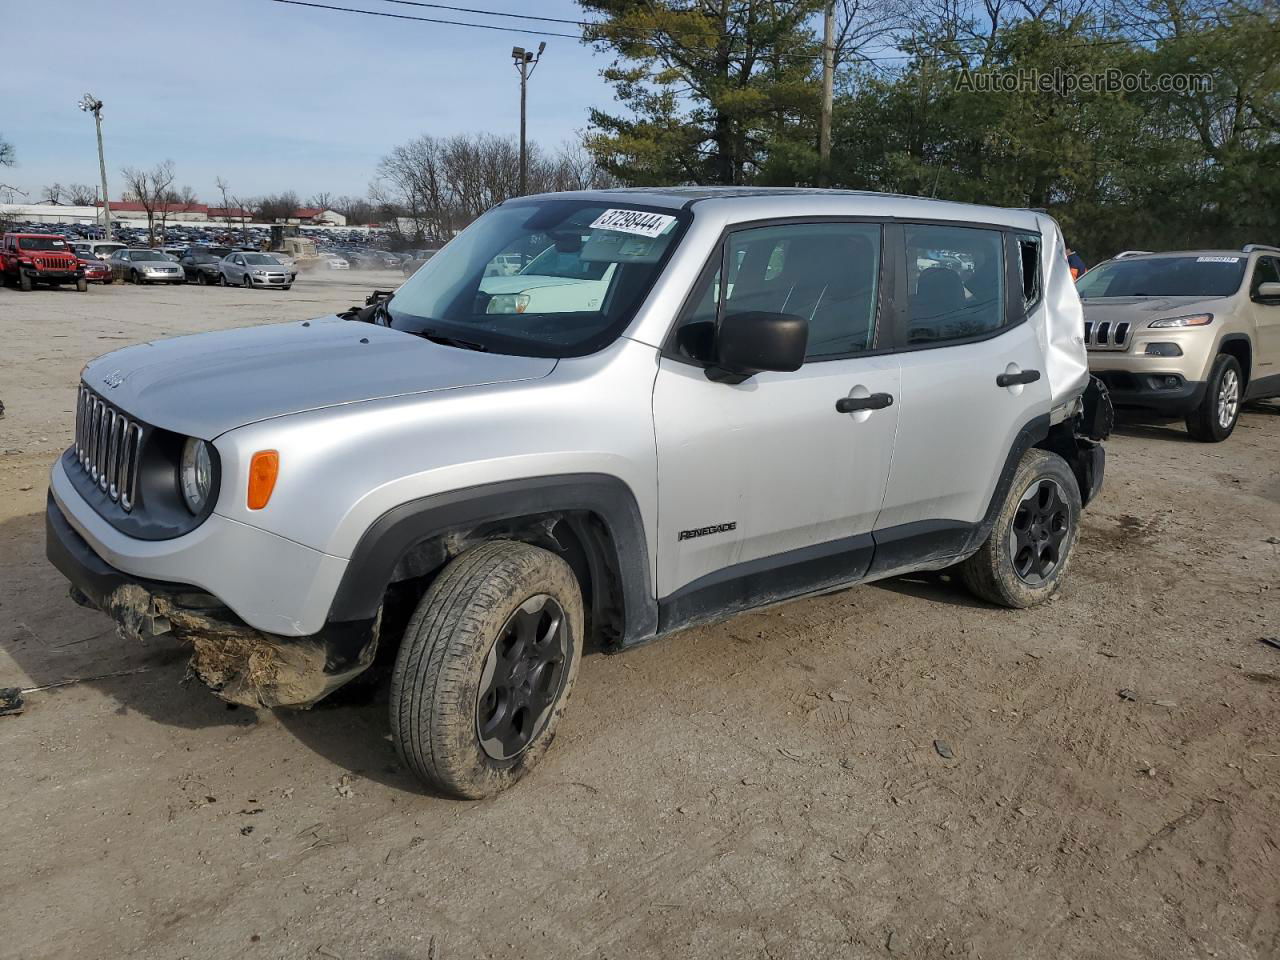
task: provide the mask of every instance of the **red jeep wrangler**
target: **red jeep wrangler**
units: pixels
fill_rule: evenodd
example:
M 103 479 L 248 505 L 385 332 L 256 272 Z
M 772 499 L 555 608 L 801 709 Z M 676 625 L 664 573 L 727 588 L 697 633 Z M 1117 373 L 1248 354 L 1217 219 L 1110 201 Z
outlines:
M 67 240 L 59 236 L 24 233 L 6 233 L 0 243 L 0 272 L 5 282 L 16 282 L 24 292 L 31 290 L 37 282 L 56 287 L 64 283 L 75 283 L 78 291 L 85 292 L 88 288 L 84 270 Z

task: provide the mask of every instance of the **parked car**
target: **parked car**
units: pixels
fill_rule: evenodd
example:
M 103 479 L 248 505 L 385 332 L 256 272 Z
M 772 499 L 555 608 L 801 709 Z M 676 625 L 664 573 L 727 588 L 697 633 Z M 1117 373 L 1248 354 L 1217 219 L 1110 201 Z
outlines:
M 5 283 L 14 283 L 24 291 L 30 291 L 37 285 L 41 284 L 56 288 L 65 283 L 74 283 L 79 292 L 87 291 L 87 281 L 79 260 L 66 239 L 60 236 L 30 233 L 9 232 L 0 239 L 0 275 Z
M 1084 305 L 1084 333 L 1091 371 L 1108 386 L 1116 406 L 1144 408 L 1160 414 L 1183 417 L 1191 437 L 1204 442 L 1221 442 L 1233 433 L 1243 402 L 1280 396 L 1280 248 L 1250 243 L 1240 250 L 1203 250 L 1156 253 L 1127 252 L 1088 271 L 1075 283 Z
M 78 256 L 106 261 L 117 249 L 127 249 L 127 244 L 116 241 L 99 241 L 89 240 L 73 243 L 73 248 Z
M 187 280 L 203 285 L 216 284 L 221 282 L 220 270 L 221 260 L 232 252 L 227 247 L 207 246 L 192 246 L 180 262 Z
M 114 251 L 109 260 L 114 278 L 135 284 L 168 283 L 180 284 L 185 282 L 185 277 L 182 267 L 174 262 L 162 252 L 144 248 L 130 249 L 126 248 Z
M 297 273 L 285 267 L 271 255 L 263 253 L 234 252 L 222 259 L 219 265 L 220 281 L 223 285 L 239 285 L 247 288 L 260 287 L 276 287 L 288 291 L 296 277 Z
M 80 266 L 84 272 L 86 282 L 94 282 L 108 285 L 113 282 L 112 270 L 109 264 L 102 260 L 80 256 L 78 258 Z
M 395 292 L 345 316 L 210 333 L 126 348 L 88 363 L 78 392 L 76 440 L 52 469 L 47 554 L 78 592 L 136 637 L 168 632 L 194 643 L 193 672 L 230 701 L 256 705 L 311 705 L 398 644 L 389 715 L 403 763 L 434 788 L 462 798 L 488 795 L 515 783 L 549 748 L 586 644 L 622 647 L 769 603 L 914 571 L 949 568 L 983 600 L 1016 609 L 1049 600 L 1065 582 L 1085 507 L 1101 487 L 1110 405 L 1087 371 L 1080 312 L 1057 223 L 1041 213 L 860 193 L 709 189 L 548 195 L 511 200 L 483 215 Z M 490 313 L 488 264 L 550 238 L 587 276 L 609 275 L 610 292 L 591 307 L 564 299 L 521 313 Z M 943 248 L 975 264 L 973 273 L 916 266 L 921 250 Z M 129 439 L 102 444 L 104 428 Z
M 579 250 L 560 251 L 554 243 L 546 248 L 513 275 L 487 272 L 480 284 L 480 293 L 488 295 L 487 312 L 493 314 L 591 311 L 597 309 L 610 287 L 616 263 L 601 261 L 583 261 Z M 579 249 L 583 241 L 579 239 L 577 243 Z
M 433 249 L 423 250 L 412 251 L 408 257 L 402 261 L 401 266 L 402 275 L 407 278 L 413 274 L 433 256 L 440 251 Z

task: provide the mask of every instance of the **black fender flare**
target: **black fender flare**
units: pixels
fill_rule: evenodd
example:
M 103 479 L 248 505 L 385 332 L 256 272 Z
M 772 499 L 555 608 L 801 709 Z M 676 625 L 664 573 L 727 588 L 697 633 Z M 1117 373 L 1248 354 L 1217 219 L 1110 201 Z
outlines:
M 634 493 L 626 483 L 612 475 L 583 473 L 535 477 L 485 484 L 408 501 L 385 512 L 365 531 L 353 551 L 332 602 L 328 618 L 331 623 L 367 619 L 375 615 L 403 557 L 415 546 L 452 532 L 471 529 L 494 522 L 550 513 L 585 512 L 597 515 L 607 528 L 616 550 L 617 575 L 621 588 L 624 612 L 624 645 L 653 635 L 657 629 L 657 606 L 651 585 L 648 548 L 642 518 Z

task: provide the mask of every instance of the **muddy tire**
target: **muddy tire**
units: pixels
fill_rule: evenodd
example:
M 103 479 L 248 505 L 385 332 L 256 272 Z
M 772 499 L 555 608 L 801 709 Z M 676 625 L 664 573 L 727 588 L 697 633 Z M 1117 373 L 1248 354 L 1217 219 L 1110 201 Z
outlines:
M 1219 354 L 1214 361 L 1207 383 L 1204 397 L 1200 405 L 1185 417 L 1186 427 L 1192 438 L 1201 442 L 1222 442 L 1230 436 L 1238 421 L 1244 386 L 1244 381 L 1238 361 L 1228 354 Z
M 582 648 L 583 612 L 579 583 L 567 563 L 551 552 L 519 541 L 491 541 L 470 549 L 452 561 L 427 589 L 406 629 L 392 678 L 390 716 L 394 742 L 402 760 L 428 787 L 457 798 L 476 799 L 498 793 L 521 778 L 549 748 L 576 676 Z
M 987 540 L 976 554 L 959 564 L 957 570 L 964 585 L 978 597 L 996 605 L 1023 609 L 1044 602 L 1056 593 L 1064 581 L 1078 535 L 1082 507 L 1078 484 L 1069 466 L 1060 456 L 1042 449 L 1032 449 L 1024 454 Z

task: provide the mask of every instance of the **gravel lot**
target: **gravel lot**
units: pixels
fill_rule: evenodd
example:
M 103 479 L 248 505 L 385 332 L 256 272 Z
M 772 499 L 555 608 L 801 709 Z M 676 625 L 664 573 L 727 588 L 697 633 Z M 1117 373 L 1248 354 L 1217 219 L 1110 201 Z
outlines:
M 1227 444 L 1195 445 L 1178 426 L 1126 423 L 1110 443 L 1107 487 L 1088 515 L 1067 590 L 1050 605 L 1018 613 L 983 606 L 938 576 L 897 580 L 773 608 L 614 656 L 588 656 L 554 750 L 515 791 L 474 805 L 425 797 L 397 764 L 387 733 L 385 687 L 294 714 L 230 709 L 185 675 L 185 652 L 174 642 L 124 643 L 101 615 L 76 607 L 42 553 L 46 471 L 71 438 L 73 391 L 84 360 L 150 338 L 332 313 L 399 276 L 357 273 L 300 280 L 291 292 L 206 288 L 93 287 L 89 293 L 0 290 L 0 683 L 30 689 L 24 714 L 0 718 L 0 957 L 313 958 L 611 957 L 1255 958 L 1280 957 L 1280 651 L 1258 641 L 1280 633 L 1280 543 L 1280 460 L 1280 404 L 1251 406 Z

